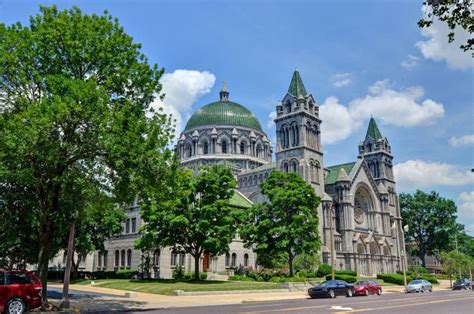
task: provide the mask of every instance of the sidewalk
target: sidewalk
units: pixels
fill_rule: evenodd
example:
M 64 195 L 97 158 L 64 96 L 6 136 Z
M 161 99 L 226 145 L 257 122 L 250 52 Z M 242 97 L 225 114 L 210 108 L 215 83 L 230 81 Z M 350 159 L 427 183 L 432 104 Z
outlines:
M 283 292 L 236 294 L 208 295 L 186 296 L 171 296 L 138 292 L 130 292 L 133 294 L 131 298 L 126 298 L 124 294 L 128 291 L 105 288 L 96 287 L 89 285 L 71 285 L 69 290 L 91 293 L 106 294 L 106 296 L 91 296 L 75 298 L 71 299 L 71 307 L 82 312 L 89 311 L 123 311 L 172 308 L 181 307 L 220 305 L 236 304 L 249 302 L 282 300 L 295 299 L 304 299 L 308 297 L 307 292 Z M 402 286 L 383 286 L 383 293 L 404 293 L 404 287 Z M 449 287 L 441 286 L 435 286 L 434 291 L 449 289 Z M 60 288 L 62 285 L 50 284 L 51 287 Z

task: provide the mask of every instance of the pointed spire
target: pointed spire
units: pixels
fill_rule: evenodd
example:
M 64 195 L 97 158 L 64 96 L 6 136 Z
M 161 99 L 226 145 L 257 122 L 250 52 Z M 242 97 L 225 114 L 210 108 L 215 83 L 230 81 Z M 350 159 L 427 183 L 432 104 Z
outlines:
M 350 181 L 348 176 L 347 173 L 343 167 L 341 167 L 339 171 L 338 178 L 337 176 L 336 182 L 343 181 Z
M 372 117 L 371 117 L 367 131 L 366 135 L 366 139 L 370 137 L 371 138 L 374 140 L 382 139 L 383 137 L 378 127 L 374 118 Z
M 228 101 L 229 99 L 229 94 L 227 86 L 227 82 L 225 81 L 224 80 L 223 85 L 219 94 L 220 96 L 220 101 Z
M 296 97 L 299 97 L 300 95 L 306 97 L 307 93 L 300 75 L 298 70 L 296 68 L 295 70 L 292 77 L 292 79 L 288 90 L 289 91 L 287 92 Z

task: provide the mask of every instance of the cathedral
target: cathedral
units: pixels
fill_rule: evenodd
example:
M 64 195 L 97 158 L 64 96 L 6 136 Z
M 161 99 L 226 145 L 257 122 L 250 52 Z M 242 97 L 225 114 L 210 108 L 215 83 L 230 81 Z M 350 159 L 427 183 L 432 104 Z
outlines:
M 231 166 L 238 181 L 238 187 L 231 201 L 232 206 L 246 208 L 265 199 L 260 190 L 260 185 L 273 170 L 298 173 L 315 191 L 322 201 L 318 209 L 319 223 L 319 233 L 322 241 L 321 262 L 331 264 L 331 247 L 335 248 L 335 269 L 356 271 L 360 276 L 374 276 L 380 273 L 391 273 L 402 269 L 402 261 L 404 242 L 400 211 L 393 172 L 393 157 L 388 139 L 382 135 L 373 117 L 369 121 L 366 136 L 358 145 L 358 154 L 354 161 L 338 165 L 325 166 L 321 141 L 321 120 L 318 105 L 313 95 L 307 92 L 299 72 L 295 69 L 288 90 L 276 107 L 276 144 L 274 148 L 255 115 L 246 107 L 231 100 L 229 91 L 225 83 L 219 94 L 219 100 L 201 107 L 189 119 L 177 142 L 176 151 L 183 166 L 196 170 L 200 166 L 216 163 Z M 138 227 L 143 223 L 140 217 L 139 206 L 127 210 L 128 219 L 124 225 L 123 233 L 105 242 L 106 252 L 96 252 L 89 263 L 92 270 L 138 269 L 143 261 L 142 253 L 134 249 L 133 243 L 140 236 Z M 256 257 L 252 250 L 245 248 L 237 235 L 230 247 L 229 253 L 222 256 L 203 256 L 201 266 L 210 279 L 220 279 L 230 274 L 237 266 L 256 267 Z M 186 271 L 193 271 L 193 261 L 191 256 L 174 252 L 172 248 L 163 248 L 153 253 L 152 260 L 154 278 L 170 278 L 174 268 L 180 265 L 185 267 Z M 346 155 L 351 156 L 351 149 Z

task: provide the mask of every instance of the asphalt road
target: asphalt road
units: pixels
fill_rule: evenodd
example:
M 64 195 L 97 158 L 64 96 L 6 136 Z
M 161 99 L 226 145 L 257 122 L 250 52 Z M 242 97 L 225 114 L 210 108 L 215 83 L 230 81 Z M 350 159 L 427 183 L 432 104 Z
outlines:
M 178 308 L 149 311 L 149 313 L 183 314 L 187 313 L 206 314 L 231 314 L 235 313 L 244 314 L 271 313 L 381 313 L 385 314 L 392 313 L 402 313 L 406 314 L 411 313 L 421 314 L 430 313 L 440 313 L 457 314 L 474 313 L 474 291 L 437 291 L 429 293 L 402 294 L 400 293 L 384 294 L 380 296 L 356 297 L 349 298 L 345 297 L 338 297 L 335 299 L 305 299 L 287 300 L 264 302 L 255 302 L 232 305 L 220 306 L 196 307 Z
M 68 294 L 70 299 L 94 298 L 124 298 L 119 296 L 110 294 L 102 293 L 91 292 L 87 292 L 71 289 L 70 289 Z M 47 292 L 48 298 L 57 299 L 61 299 L 62 297 L 62 288 L 49 286 L 47 288 Z

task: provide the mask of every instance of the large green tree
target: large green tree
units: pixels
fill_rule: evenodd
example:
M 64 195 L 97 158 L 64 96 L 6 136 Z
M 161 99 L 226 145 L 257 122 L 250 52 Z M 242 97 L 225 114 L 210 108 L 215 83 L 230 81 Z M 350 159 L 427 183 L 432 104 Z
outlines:
M 38 273 L 46 292 L 47 284 L 48 260 L 59 250 L 58 239 L 64 239 L 71 220 L 77 218 L 83 208 L 83 204 L 72 202 L 72 193 L 80 191 L 84 183 L 94 186 L 94 191 L 103 195 L 109 204 L 129 204 L 135 196 L 142 176 L 146 176 L 150 167 L 161 167 L 165 163 L 149 164 L 155 161 L 168 158 L 170 154 L 166 149 L 173 130 L 170 124 L 170 117 L 160 113 L 150 112 L 150 104 L 161 91 L 159 79 L 163 72 L 157 65 L 151 66 L 140 50 L 140 45 L 134 42 L 114 18 L 106 12 L 102 15 L 85 15 L 77 7 L 62 11 L 54 7 L 40 7 L 40 14 L 31 17 L 27 27 L 17 23 L 10 26 L 0 25 L 0 184 L 12 191 L 19 189 L 30 197 L 28 202 L 34 206 L 23 206 L 34 212 L 23 217 L 36 217 L 31 232 L 36 233 L 37 243 L 22 243 L 36 248 Z M 2 211 L 15 204 L 15 198 L 1 196 L 12 203 L 2 206 Z M 43 293 L 43 302 L 47 302 L 47 294 Z M 162 167 L 162 172 L 166 172 L 168 168 Z M 9 232 L 5 237 L 12 238 Z
M 459 272 L 465 272 L 469 273 L 472 266 L 472 260 L 465 254 L 454 251 L 450 251 L 448 252 L 441 252 L 440 256 L 440 260 L 442 265 L 442 268 L 445 273 L 449 275 L 450 280 L 450 284 L 452 287 L 452 274 Z
M 176 169 L 173 177 L 169 178 L 167 186 L 142 191 L 140 204 L 142 217 L 146 223 L 137 246 L 143 250 L 149 250 L 157 246 L 161 247 L 170 246 L 190 254 L 195 260 L 195 280 L 199 280 L 199 265 L 201 256 L 205 253 L 216 256 L 228 252 L 229 246 L 235 235 L 239 222 L 240 210 L 230 205 L 230 200 L 233 194 L 236 182 L 230 168 L 216 165 L 208 168 L 202 168 L 195 174 L 189 169 Z
M 400 203 L 401 213 L 405 229 L 405 242 L 410 249 L 412 254 L 417 255 L 422 262 L 422 266 L 426 268 L 425 257 L 427 254 L 434 255 L 451 248 L 453 244 L 450 240 L 452 235 L 458 232 L 458 226 L 456 220 L 457 207 L 452 200 L 441 197 L 435 192 L 428 193 L 418 190 L 413 194 L 400 193 Z
M 448 42 L 450 43 L 454 41 L 455 35 L 455 29 L 459 27 L 465 30 L 472 35 L 474 32 L 474 18 L 472 13 L 474 9 L 474 6 L 472 0 L 427 0 L 422 3 L 425 7 L 425 14 L 418 22 L 419 27 L 430 27 L 436 18 L 445 23 L 446 23 L 450 30 L 448 37 Z M 474 50 L 474 38 L 470 37 L 467 41 L 459 47 L 465 51 Z
M 246 219 L 240 230 L 240 234 L 247 246 L 255 249 L 259 263 L 265 266 L 272 266 L 273 262 L 284 258 L 288 264 L 290 276 L 293 276 L 293 261 L 296 256 L 303 253 L 310 255 L 314 254 L 320 249 L 320 237 L 318 231 L 318 221 L 317 208 L 321 199 L 315 194 L 314 189 L 295 173 L 286 173 L 279 171 L 273 171 L 261 185 L 261 191 L 268 201 L 254 206 L 248 212 Z

